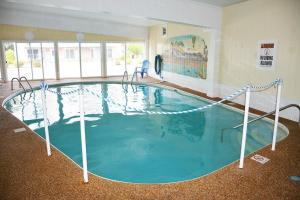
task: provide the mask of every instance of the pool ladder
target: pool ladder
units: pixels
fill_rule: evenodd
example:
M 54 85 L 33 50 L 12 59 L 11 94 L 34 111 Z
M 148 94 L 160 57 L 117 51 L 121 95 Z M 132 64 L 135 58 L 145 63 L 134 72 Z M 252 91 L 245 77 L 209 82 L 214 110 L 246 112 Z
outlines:
M 279 109 L 279 111 L 285 110 L 286 109 L 292 107 L 298 108 L 299 112 L 298 127 L 300 127 L 300 106 L 296 104 L 290 104 L 285 106 L 284 106 Z M 252 123 L 260 119 L 264 118 L 273 114 L 277 111 L 275 110 L 273 111 L 272 111 L 268 113 L 262 115 L 249 121 L 248 120 L 248 124 Z M 243 123 L 242 123 L 240 124 L 239 124 L 230 128 L 223 128 L 221 131 L 221 142 L 223 142 L 223 135 L 226 130 L 232 129 L 236 129 L 243 126 Z
M 30 88 L 31 91 L 33 91 L 33 89 L 31 85 L 28 81 L 26 77 L 23 76 L 19 78 L 15 77 L 11 79 L 11 90 L 13 90 L 13 81 L 16 80 L 18 81 L 19 85 L 19 87 L 22 87 L 23 91 L 27 92 L 26 91 L 26 90 L 21 82 L 23 79 L 24 79 Z
M 122 83 L 122 87 L 125 92 L 127 93 L 128 89 L 128 85 L 127 83 L 125 87 L 124 82 L 126 76 L 126 81 L 128 81 L 128 74 L 127 70 L 125 70 L 122 78 L 122 82 L 120 83 Z
M 127 70 L 126 71 L 125 70 L 122 78 L 122 82 L 120 83 L 122 83 L 122 87 L 126 94 L 128 91 L 128 84 L 125 85 L 124 83 L 125 79 L 126 76 L 126 81 L 130 80 L 129 79 L 129 76 Z M 135 73 L 133 75 L 130 83 L 133 93 L 136 93 L 137 91 L 137 87 L 134 83 L 133 85 L 133 81 Z M 137 74 L 136 76 L 136 82 L 137 80 Z

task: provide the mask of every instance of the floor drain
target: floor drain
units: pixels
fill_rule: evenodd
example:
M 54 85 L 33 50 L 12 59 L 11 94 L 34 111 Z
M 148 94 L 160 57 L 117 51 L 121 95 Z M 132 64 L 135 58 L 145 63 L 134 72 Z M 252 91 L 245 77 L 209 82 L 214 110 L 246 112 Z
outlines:
M 13 130 L 15 131 L 13 132 L 18 133 L 23 132 L 27 130 L 24 128 L 18 128 Z
M 300 182 L 300 176 L 291 176 L 288 178 L 292 181 L 296 182 Z
M 256 161 L 262 164 L 264 164 L 270 160 L 270 159 L 267 158 L 263 156 L 257 154 L 253 156 L 252 155 L 251 159 Z

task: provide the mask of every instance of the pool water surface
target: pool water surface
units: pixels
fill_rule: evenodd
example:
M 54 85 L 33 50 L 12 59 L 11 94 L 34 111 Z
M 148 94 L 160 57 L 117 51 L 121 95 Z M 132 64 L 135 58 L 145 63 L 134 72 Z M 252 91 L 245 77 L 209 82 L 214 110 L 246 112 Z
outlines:
M 58 94 L 75 90 L 81 87 L 90 92 L 84 92 L 84 102 L 87 148 L 88 171 L 98 176 L 117 181 L 136 183 L 166 183 L 189 180 L 206 175 L 227 165 L 239 159 L 242 133 L 242 127 L 237 129 L 230 128 L 243 122 L 243 113 L 225 106 L 217 106 L 201 111 L 175 115 L 147 114 L 138 110 L 157 111 L 180 111 L 197 108 L 212 103 L 207 100 L 168 88 L 152 85 L 136 85 L 113 83 L 75 83 L 55 85 L 49 88 L 52 92 L 47 92 L 47 111 L 51 144 L 80 166 L 82 166 L 79 113 L 78 92 L 62 95 Z M 6 101 L 4 107 L 27 125 L 39 135 L 44 138 L 43 111 L 40 90 L 36 89 L 31 93 L 19 93 Z M 249 124 L 247 136 L 246 155 L 255 152 L 272 142 L 273 123 L 265 120 L 260 120 L 254 123 Z M 281 140 L 287 136 L 287 131 L 279 126 L 277 140 Z

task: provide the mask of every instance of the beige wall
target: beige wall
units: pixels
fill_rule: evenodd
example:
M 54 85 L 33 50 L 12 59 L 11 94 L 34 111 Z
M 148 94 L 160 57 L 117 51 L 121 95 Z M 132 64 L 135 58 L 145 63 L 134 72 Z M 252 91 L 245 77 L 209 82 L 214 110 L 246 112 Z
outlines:
M 195 26 L 186 25 L 173 23 L 167 23 L 167 36 L 163 37 L 161 34 L 163 25 L 159 25 L 155 26 L 149 28 L 149 56 L 150 62 L 153 65 L 156 54 L 161 54 L 163 49 L 163 45 L 167 39 L 172 37 L 184 35 L 188 35 L 192 34 L 201 36 L 205 41 L 208 47 L 208 58 L 207 75 L 207 79 L 196 78 L 182 75 L 170 72 L 162 71 L 162 76 L 164 80 L 186 87 L 199 91 L 206 93 L 212 93 L 213 88 L 214 88 L 213 84 L 215 84 L 212 79 L 213 75 L 213 71 L 212 69 L 216 67 L 213 61 L 212 63 L 215 53 L 215 47 L 211 47 L 211 43 L 212 33 L 207 29 L 202 28 Z M 155 75 L 154 70 L 150 70 L 150 75 L 158 78 L 162 78 Z
M 0 40 L 25 40 L 25 33 L 28 32 L 32 32 L 34 35 L 34 40 L 52 40 L 56 41 L 60 40 L 69 41 L 76 41 L 76 32 L 63 31 L 59 30 L 49 29 L 39 28 L 27 27 L 10 25 L 0 24 Z M 123 37 L 104 35 L 85 33 L 84 32 L 85 37 L 84 41 L 142 41 L 139 39 L 129 38 Z
M 250 0 L 242 3 L 223 8 L 222 32 L 220 64 L 219 83 L 238 87 L 248 82 L 257 83 L 268 82 L 280 76 L 284 81 L 283 98 L 300 101 L 300 0 Z M 276 40 L 278 45 L 277 52 L 277 63 L 275 69 L 271 71 L 256 69 L 257 50 L 258 40 L 270 40 L 268 39 Z

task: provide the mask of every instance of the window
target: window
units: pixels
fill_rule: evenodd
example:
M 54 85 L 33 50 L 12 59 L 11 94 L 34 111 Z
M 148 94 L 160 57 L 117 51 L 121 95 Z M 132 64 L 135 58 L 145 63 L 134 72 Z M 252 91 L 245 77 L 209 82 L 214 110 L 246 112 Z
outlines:
M 123 43 L 107 43 L 106 45 L 107 57 L 106 61 L 107 65 L 107 75 L 110 76 L 118 76 L 123 75 L 123 74 L 125 70 L 125 44 Z
M 30 46 L 30 49 L 26 51 L 31 53 L 29 53 L 29 58 L 31 58 L 31 63 L 32 77 L 33 75 L 32 79 L 43 79 L 43 71 L 42 54 L 41 43 L 30 43 L 29 48 Z
M 79 43 L 68 43 L 60 42 L 58 43 L 59 63 L 59 67 L 60 77 L 63 78 L 79 78 L 80 76 L 80 70 L 79 51 Z
M 31 46 L 31 49 L 27 49 L 28 58 L 31 59 L 38 59 L 39 57 L 38 58 L 39 54 L 39 49 L 33 49 Z
M 1 71 L 8 73 L 6 75 L 8 81 L 15 77 L 25 76 L 29 80 L 52 79 L 56 79 L 56 64 L 55 57 L 58 53 L 59 71 L 58 77 L 63 78 L 98 77 L 101 77 L 102 51 L 102 46 L 100 42 L 85 42 L 81 43 L 75 42 L 57 42 L 58 49 L 55 53 L 54 42 L 13 42 L 3 42 L 4 55 L 6 62 L 5 69 Z M 132 75 L 136 67 L 141 67 L 142 62 L 145 58 L 145 44 L 140 42 L 131 42 L 129 43 L 116 42 L 106 43 L 104 51 L 106 51 L 106 67 L 107 76 L 122 76 L 126 69 L 130 75 Z M 4 76 L 0 74 L 0 79 Z
M 4 54 L 6 63 L 7 79 L 10 80 L 15 77 L 19 77 L 19 72 L 17 64 L 17 60 L 16 45 L 14 42 L 7 42 L 3 43 L 4 50 Z
M 54 79 L 56 78 L 55 61 L 54 44 L 55 43 L 48 42 L 50 43 L 45 42 L 43 43 L 42 44 L 42 50 L 43 64 L 43 68 L 44 78 L 47 79 Z
M 81 63 L 82 73 L 82 77 L 97 77 L 101 76 L 101 50 L 100 43 L 81 43 Z
M 25 77 L 28 79 L 33 79 L 33 75 L 31 65 L 31 60 L 29 56 L 28 55 L 28 49 L 30 52 L 30 47 L 29 43 L 17 43 L 17 56 L 18 60 L 19 76 L 22 77 L 24 76 Z
M 74 59 L 75 57 L 75 49 L 66 49 L 66 51 L 65 58 L 68 59 Z
M 143 43 L 126 43 L 126 67 L 129 74 L 133 74 L 134 71 L 136 67 L 141 67 L 142 65 L 142 63 L 145 58 L 145 44 Z
M 112 48 L 111 47 L 107 47 L 107 58 L 112 58 Z

